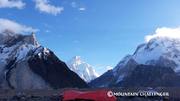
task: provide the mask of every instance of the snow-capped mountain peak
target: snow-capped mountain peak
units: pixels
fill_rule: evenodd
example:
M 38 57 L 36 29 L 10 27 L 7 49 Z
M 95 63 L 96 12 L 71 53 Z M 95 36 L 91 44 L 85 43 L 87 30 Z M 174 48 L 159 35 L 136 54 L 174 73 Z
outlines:
M 80 56 L 74 56 L 70 61 L 69 59 L 68 64 L 81 64 L 85 62 L 81 61 Z
M 180 68 L 180 40 L 179 38 L 163 37 L 156 37 L 152 39 L 147 43 L 144 43 L 144 45 L 137 49 L 135 53 L 132 57 L 134 60 L 140 64 L 151 65 L 158 65 L 167 67 L 171 67 L 175 72 L 179 72 Z
M 83 62 L 80 58 L 80 56 L 76 56 L 74 57 L 70 60 L 67 62 L 67 66 L 70 67 L 68 68 L 78 74 L 86 83 L 87 81 L 87 83 L 96 78 L 100 76 L 95 72 L 96 71 L 92 68 L 94 67 L 92 67 L 87 63 Z
M 152 67 L 152 66 L 159 67 L 171 67 L 173 71 L 180 75 L 180 38 L 175 38 L 169 37 L 159 36 L 151 39 L 149 41 L 142 44 L 138 46 L 136 50 L 133 55 L 126 55 L 113 69 L 105 73 L 98 78 L 90 82 L 89 85 L 92 87 L 112 87 L 119 83 L 120 85 L 120 81 L 122 83 L 124 82 L 122 80 L 130 76 L 133 71 L 135 70 L 138 65 L 144 65 Z
M 3 88 L 24 89 L 56 89 L 66 87 L 88 87 L 86 83 L 78 76 L 68 68 L 66 64 L 62 61 L 50 50 L 44 47 L 39 45 L 33 32 L 29 35 L 18 34 L 10 30 L 5 30 L 4 32 L 0 32 L 0 82 L 0 86 Z

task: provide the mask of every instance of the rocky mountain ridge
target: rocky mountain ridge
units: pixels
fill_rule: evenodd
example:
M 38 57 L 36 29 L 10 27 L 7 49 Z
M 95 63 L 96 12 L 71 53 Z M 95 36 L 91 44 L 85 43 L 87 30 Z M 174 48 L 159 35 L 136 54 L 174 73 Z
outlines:
M 118 83 L 119 85 L 118 87 L 122 87 L 121 86 L 120 82 L 127 77 L 130 76 L 137 66 L 142 64 L 145 65 L 163 67 L 168 67 L 172 68 L 173 71 L 179 75 L 180 69 L 180 40 L 179 38 L 161 37 L 156 37 L 147 42 L 146 42 L 138 46 L 136 50 L 133 55 L 126 55 L 113 69 L 105 73 L 98 78 L 90 82 L 89 85 L 92 87 L 111 87 L 116 86 L 116 88 Z M 107 80 L 105 79 L 106 77 L 107 79 Z
M 10 30 L 5 30 L 4 32 L 0 33 L 0 35 L 4 38 L 0 43 L 1 43 L 0 48 L 0 79 L 0 83 L 2 88 L 23 89 L 55 89 L 67 87 L 76 87 L 81 88 L 88 87 L 86 83 L 76 74 L 70 70 L 69 69 L 65 63 L 58 59 L 58 57 L 50 50 L 44 47 L 39 45 L 34 34 L 28 35 L 18 34 Z

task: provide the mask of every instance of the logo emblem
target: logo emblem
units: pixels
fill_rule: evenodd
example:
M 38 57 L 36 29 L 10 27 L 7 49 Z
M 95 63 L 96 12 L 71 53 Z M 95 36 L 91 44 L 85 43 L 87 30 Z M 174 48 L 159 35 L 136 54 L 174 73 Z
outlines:
M 112 97 L 113 95 L 112 91 L 109 91 L 107 94 L 108 97 Z

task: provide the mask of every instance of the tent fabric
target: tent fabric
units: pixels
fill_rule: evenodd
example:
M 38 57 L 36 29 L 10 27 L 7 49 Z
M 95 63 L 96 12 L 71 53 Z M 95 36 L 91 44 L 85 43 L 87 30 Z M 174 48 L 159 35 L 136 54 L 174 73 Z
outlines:
M 102 101 L 116 101 L 116 97 L 111 93 L 109 91 L 103 90 L 93 91 L 89 92 L 85 92 L 70 90 L 67 91 L 66 90 L 62 96 L 65 97 L 61 100 L 64 101 L 70 100 L 81 99 L 87 100 Z

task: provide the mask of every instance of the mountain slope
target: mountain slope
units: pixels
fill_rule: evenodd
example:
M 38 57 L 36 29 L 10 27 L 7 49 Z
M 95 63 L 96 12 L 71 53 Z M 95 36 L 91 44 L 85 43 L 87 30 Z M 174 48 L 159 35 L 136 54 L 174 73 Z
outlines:
M 90 82 L 89 85 L 92 87 L 113 87 L 126 77 L 130 76 L 132 72 L 136 67 L 136 66 L 141 64 L 148 65 L 156 66 L 161 67 L 169 67 L 173 69 L 177 74 L 180 74 L 180 39 L 176 38 L 162 37 L 156 37 L 147 42 L 142 44 L 138 46 L 136 50 L 133 55 L 128 55 L 123 58 L 117 65 L 114 69 L 103 74 L 103 75 L 96 79 Z M 104 78 L 111 78 L 110 80 L 111 82 L 109 83 L 102 79 L 106 79 Z M 131 61 L 129 60 L 133 60 L 135 65 L 133 66 L 129 66 L 133 64 L 132 63 L 127 61 Z
M 147 87 L 154 87 L 152 88 L 159 87 L 180 87 L 180 76 L 173 71 L 172 68 L 168 67 L 162 67 L 147 65 L 140 65 L 138 66 L 137 66 L 131 74 L 127 77 L 126 77 L 121 81 L 116 84 L 115 87 L 124 87 L 122 88 L 136 87 L 140 86 Z
M 96 78 L 100 76 L 95 72 L 96 71 L 92 68 L 94 67 L 92 67 L 88 64 L 82 61 L 81 60 L 78 56 L 73 57 L 71 60 L 70 59 L 67 63 L 67 66 L 70 67 L 68 68 L 78 74 L 80 78 L 81 77 L 86 83 L 87 81 L 87 83 Z
M 5 32 L 0 33 L 0 36 L 4 37 L 4 40 L 0 42 L 0 63 L 2 64 L 0 67 L 0 83 L 2 88 L 24 89 L 56 89 L 66 87 L 74 87 L 83 88 L 88 87 L 86 83 L 76 74 L 69 69 L 66 65 L 65 63 L 58 59 L 52 51 L 38 44 L 34 34 L 33 32 L 31 35 L 26 35 L 14 33 L 15 32 L 8 30 L 3 31 Z
M 180 69 L 180 39 L 178 38 L 161 37 L 157 37 L 152 39 L 147 43 L 146 43 L 140 47 L 138 47 L 134 54 L 132 58 L 140 64 L 150 65 L 154 65 L 164 67 L 170 67 L 177 73 L 179 73 Z
M 131 74 L 131 73 L 134 69 L 134 67 L 135 69 L 137 65 L 138 67 L 138 63 L 131 58 L 131 55 L 128 55 L 124 57 L 118 64 L 115 68 L 106 72 L 102 75 L 96 79 L 91 81 L 88 85 L 91 87 L 112 87 L 117 83 L 127 76 Z

